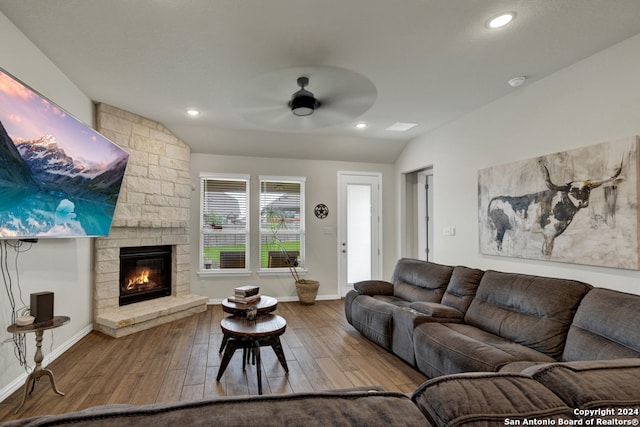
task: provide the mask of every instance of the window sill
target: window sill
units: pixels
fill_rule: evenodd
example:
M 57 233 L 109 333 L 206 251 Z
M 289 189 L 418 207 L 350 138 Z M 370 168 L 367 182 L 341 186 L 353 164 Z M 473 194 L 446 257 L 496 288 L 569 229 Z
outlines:
M 252 272 L 249 270 L 241 269 L 214 269 L 210 270 L 201 270 L 197 273 L 199 277 L 215 277 L 236 276 L 251 276 Z
M 292 276 L 290 270 L 286 268 L 273 268 L 271 269 L 259 269 L 256 273 L 260 276 Z M 300 277 L 304 277 L 308 271 L 305 269 L 296 268 L 297 272 Z

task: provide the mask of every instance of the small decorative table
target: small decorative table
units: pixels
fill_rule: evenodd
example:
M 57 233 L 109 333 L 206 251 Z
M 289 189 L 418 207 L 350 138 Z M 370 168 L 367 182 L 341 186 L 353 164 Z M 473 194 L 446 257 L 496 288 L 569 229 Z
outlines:
M 243 348 L 243 371 L 246 366 L 250 352 L 255 357 L 258 383 L 258 393 L 262 394 L 261 362 L 260 353 L 260 346 L 271 346 L 284 369 L 288 374 L 288 367 L 280 340 L 280 336 L 285 332 L 287 321 L 281 316 L 270 314 L 259 315 L 255 320 L 247 320 L 245 317 L 235 316 L 228 317 L 221 320 L 221 328 L 223 332 L 228 339 L 224 355 L 217 376 L 217 381 L 220 380 L 236 349 Z
M 224 312 L 237 316 L 245 316 L 246 312 L 249 307 L 255 307 L 258 315 L 270 313 L 276 310 L 278 302 L 277 299 L 269 296 L 261 296 L 260 300 L 253 304 L 241 304 L 230 302 L 226 297 L 222 302 L 222 308 Z M 228 335 L 224 334 L 222 342 L 219 351 L 221 355 L 228 341 Z
M 34 358 L 36 364 L 34 368 L 27 378 L 23 398 L 21 403 L 15 411 L 14 414 L 18 412 L 25 403 L 27 395 L 32 393 L 34 389 L 36 380 L 39 380 L 43 375 L 49 378 L 51 386 L 54 392 L 62 396 L 65 394 L 58 390 L 53 373 L 50 369 L 43 369 L 41 365 L 43 358 L 42 346 L 43 334 L 45 330 L 56 328 L 69 323 L 70 318 L 66 316 L 54 316 L 51 320 L 35 323 L 28 325 L 21 326 L 14 324 L 7 327 L 7 332 L 17 334 L 35 332 L 36 338 L 36 352 Z M 29 384 L 32 385 L 29 391 Z

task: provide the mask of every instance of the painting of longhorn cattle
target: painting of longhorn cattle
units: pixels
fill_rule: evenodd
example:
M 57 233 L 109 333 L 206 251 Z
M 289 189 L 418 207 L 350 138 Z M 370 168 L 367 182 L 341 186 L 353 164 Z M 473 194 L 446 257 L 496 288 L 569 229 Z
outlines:
M 639 137 L 635 136 L 625 139 L 539 157 L 527 160 L 480 170 L 478 174 L 479 220 L 479 238 L 480 252 L 485 254 L 630 269 L 640 269 L 638 254 L 639 235 L 638 202 L 638 153 Z

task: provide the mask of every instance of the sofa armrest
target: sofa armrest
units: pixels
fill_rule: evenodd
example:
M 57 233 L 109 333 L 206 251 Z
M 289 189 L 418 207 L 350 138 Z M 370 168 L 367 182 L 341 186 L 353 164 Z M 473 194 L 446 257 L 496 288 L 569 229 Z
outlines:
M 557 424 L 569 424 L 557 420 L 571 420 L 573 416 L 571 408 L 550 390 L 530 377 L 520 374 L 506 374 L 471 372 L 442 376 L 426 381 L 413 393 L 411 399 L 427 417 L 434 421 L 433 425 L 444 426 L 479 425 L 488 426 L 509 425 L 522 425 L 528 419 L 553 419 Z M 515 421 L 510 424 L 506 420 Z
M 357 282 L 354 285 L 354 289 L 361 294 L 366 295 L 393 295 L 393 284 L 385 281 L 377 280 L 367 280 L 363 281 Z
M 409 307 L 421 313 L 435 318 L 439 318 L 455 320 L 461 320 L 464 318 L 464 314 L 458 310 L 448 306 L 439 303 L 427 302 L 415 302 L 411 303 Z
M 549 389 L 558 396 L 569 406 L 573 408 L 586 408 L 597 411 L 602 411 L 598 417 L 604 420 L 618 419 L 633 420 L 637 421 L 637 412 L 640 406 L 640 394 L 638 386 L 640 382 L 640 359 L 636 358 L 626 359 L 579 361 L 541 364 L 525 369 L 522 373 L 530 376 L 535 380 Z M 616 412 L 607 412 L 607 408 L 616 408 Z M 620 411 L 623 407 L 631 411 Z M 579 413 L 582 417 L 587 418 L 584 414 Z

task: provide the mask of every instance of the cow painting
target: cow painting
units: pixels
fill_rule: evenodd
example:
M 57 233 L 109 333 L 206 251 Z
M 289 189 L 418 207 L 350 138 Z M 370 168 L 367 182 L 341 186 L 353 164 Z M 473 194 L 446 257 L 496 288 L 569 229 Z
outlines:
M 589 179 L 569 182 L 564 184 L 557 184 L 552 181 L 547 166 L 539 160 L 540 169 L 546 184 L 546 189 L 534 193 L 517 196 L 501 196 L 493 197 L 489 202 L 487 214 L 497 248 L 501 251 L 505 233 L 512 231 L 525 231 L 541 234 L 543 238 L 542 253 L 546 259 L 552 255 L 555 239 L 563 233 L 569 226 L 578 212 L 589 205 L 590 196 L 592 191 L 606 183 L 614 181 L 620 176 L 622 169 L 622 162 L 610 178 L 598 180 Z
M 490 166 L 479 169 L 477 182 L 478 250 L 483 255 L 640 270 L 640 217 L 638 209 L 640 205 L 640 136 L 634 135 L 605 142 Z

